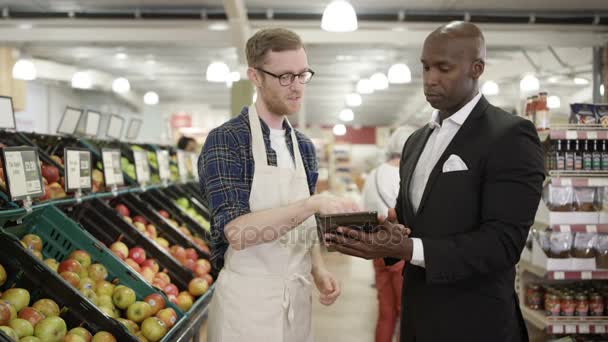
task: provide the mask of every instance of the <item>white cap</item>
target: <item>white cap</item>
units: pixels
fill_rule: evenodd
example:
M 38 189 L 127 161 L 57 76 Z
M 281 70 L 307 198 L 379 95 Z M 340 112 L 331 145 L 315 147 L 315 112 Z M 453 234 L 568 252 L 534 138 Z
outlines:
M 388 144 L 386 148 L 386 152 L 388 159 L 395 155 L 401 155 L 403 148 L 405 143 L 409 137 L 415 130 L 415 128 L 404 126 L 398 128 L 392 133 Z

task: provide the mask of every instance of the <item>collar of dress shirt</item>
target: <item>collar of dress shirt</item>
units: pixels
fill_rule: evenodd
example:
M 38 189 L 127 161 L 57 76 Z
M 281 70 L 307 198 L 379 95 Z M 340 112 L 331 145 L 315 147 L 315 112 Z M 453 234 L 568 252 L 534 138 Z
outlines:
M 471 113 L 474 108 L 477 104 L 481 98 L 482 95 L 479 91 L 478 94 L 470 101 L 466 104 L 459 110 L 447 119 L 455 123 L 459 126 L 462 126 Z M 430 128 L 433 129 L 441 127 L 439 114 L 439 110 L 434 110 L 431 119 L 429 123 Z

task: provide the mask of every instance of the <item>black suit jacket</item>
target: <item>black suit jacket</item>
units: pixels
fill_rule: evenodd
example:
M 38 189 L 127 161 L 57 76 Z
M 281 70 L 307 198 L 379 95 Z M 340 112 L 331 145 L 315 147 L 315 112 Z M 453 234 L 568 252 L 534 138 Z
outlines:
M 475 341 L 494 342 L 527 340 L 527 334 L 514 289 L 515 266 L 519 259 L 540 200 L 545 172 L 541 147 L 534 124 L 491 105 L 483 96 L 440 158 L 430 174 L 418 212 L 414 213 L 409 194 L 414 169 L 432 131 L 428 125 L 415 132 L 405 144 L 400 165 L 400 189 L 396 207 L 399 222 L 411 228 L 412 236 L 422 240 L 424 252 L 425 268 L 408 264 L 404 270 L 401 341 Z M 468 171 L 442 173 L 442 166 L 451 154 L 457 154 L 468 166 Z

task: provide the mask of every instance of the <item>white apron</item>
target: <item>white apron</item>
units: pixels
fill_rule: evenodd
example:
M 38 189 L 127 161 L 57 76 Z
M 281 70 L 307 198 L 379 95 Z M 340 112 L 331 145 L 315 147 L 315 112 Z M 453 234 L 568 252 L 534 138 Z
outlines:
M 312 284 L 311 269 L 312 265 L 311 252 L 312 245 L 317 241 L 315 217 L 311 216 L 302 224 L 280 238 L 271 242 L 249 247 L 239 251 L 229 247 L 225 255 L 225 264 L 218 278 L 209 313 L 208 342 L 312 342 L 311 317 Z M 261 127 L 255 106 L 249 108 L 249 117 L 252 139 L 252 150 L 255 167 L 249 202 L 251 212 L 285 206 L 310 196 L 306 174 L 295 133 L 291 129 L 291 135 L 295 160 L 295 170 L 269 166 Z

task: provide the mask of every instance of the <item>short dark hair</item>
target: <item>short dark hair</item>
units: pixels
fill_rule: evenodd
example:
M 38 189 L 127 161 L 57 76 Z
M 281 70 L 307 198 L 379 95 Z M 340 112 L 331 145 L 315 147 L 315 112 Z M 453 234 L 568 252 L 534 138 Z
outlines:
M 302 39 L 294 32 L 283 28 L 266 28 L 255 33 L 246 43 L 246 55 L 249 68 L 250 67 L 259 67 L 263 64 L 268 51 L 280 52 L 290 50 L 297 50 L 303 47 Z
M 190 142 L 196 142 L 195 139 L 194 139 L 190 137 L 182 136 L 178 141 L 177 145 L 178 149 L 184 150 Z

